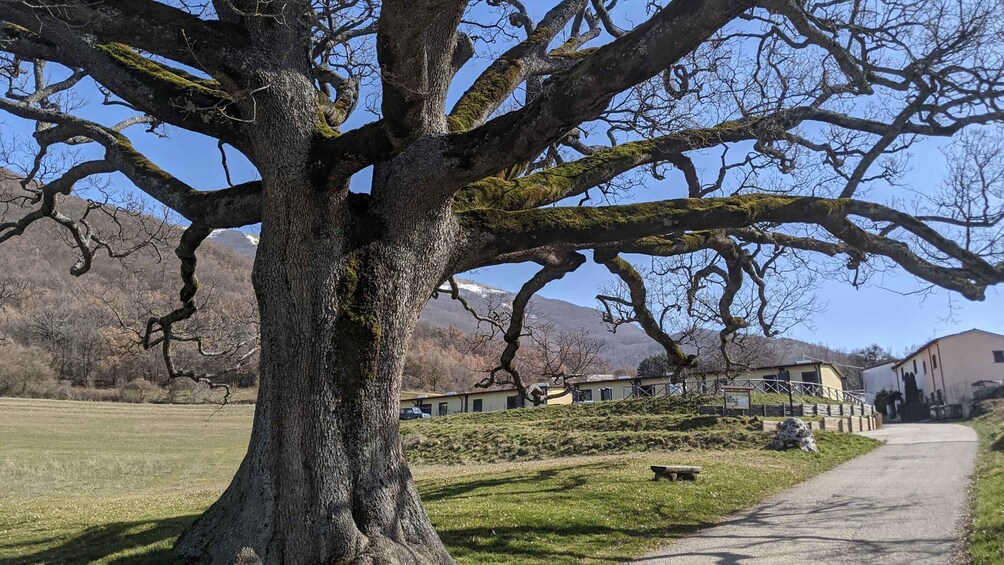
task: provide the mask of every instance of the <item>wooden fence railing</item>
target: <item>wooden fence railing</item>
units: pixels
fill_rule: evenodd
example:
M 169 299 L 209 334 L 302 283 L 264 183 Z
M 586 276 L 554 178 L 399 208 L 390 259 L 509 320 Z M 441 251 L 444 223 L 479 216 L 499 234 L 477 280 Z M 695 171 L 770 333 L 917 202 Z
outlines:
M 727 380 L 720 379 L 712 382 L 687 382 L 688 391 L 706 394 L 717 394 L 721 392 L 722 387 L 749 387 L 755 392 L 788 395 L 790 390 L 792 395 L 809 396 L 842 402 L 848 402 L 860 405 L 865 405 L 864 399 L 857 394 L 817 383 L 801 381 L 785 381 L 769 379 L 739 379 Z M 660 396 L 678 396 L 684 393 L 683 384 L 660 383 L 645 385 L 632 385 L 624 387 L 624 399 Z
M 752 404 L 749 409 L 725 411 L 724 406 L 718 405 L 698 407 L 698 414 L 736 415 L 749 416 L 780 417 L 830 416 L 834 417 L 845 416 L 871 416 L 876 412 L 870 404 L 805 404 L 799 403 L 792 406 L 785 404 Z

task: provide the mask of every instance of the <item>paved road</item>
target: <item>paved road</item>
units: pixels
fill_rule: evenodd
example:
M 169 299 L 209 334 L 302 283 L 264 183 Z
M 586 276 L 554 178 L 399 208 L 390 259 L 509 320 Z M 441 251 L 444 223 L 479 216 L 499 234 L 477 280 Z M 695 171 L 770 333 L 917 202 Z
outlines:
M 776 496 L 749 511 L 727 518 L 723 523 L 680 540 L 634 562 L 646 565 L 757 565 L 799 563 L 951 564 L 957 561 L 966 507 L 966 490 L 973 467 L 978 437 L 969 427 L 953 424 L 894 424 L 864 435 L 886 440 L 888 444 Z

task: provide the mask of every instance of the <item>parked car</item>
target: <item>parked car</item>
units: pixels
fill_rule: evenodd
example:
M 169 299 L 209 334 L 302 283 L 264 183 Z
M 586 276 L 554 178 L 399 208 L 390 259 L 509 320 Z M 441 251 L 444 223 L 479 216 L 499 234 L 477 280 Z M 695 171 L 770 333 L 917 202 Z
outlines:
M 400 409 L 399 420 L 405 420 L 422 419 L 429 418 L 432 416 L 424 412 L 418 407 L 412 407 L 408 408 L 404 408 Z

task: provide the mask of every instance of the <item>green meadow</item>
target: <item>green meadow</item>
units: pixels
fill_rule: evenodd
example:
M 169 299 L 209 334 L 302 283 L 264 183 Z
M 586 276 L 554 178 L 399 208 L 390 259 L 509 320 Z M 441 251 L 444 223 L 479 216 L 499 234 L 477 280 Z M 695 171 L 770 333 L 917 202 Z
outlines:
M 628 401 L 601 405 L 525 410 L 494 414 L 462 415 L 404 424 L 403 437 L 426 508 L 446 544 L 461 564 L 617 563 L 713 523 L 768 496 L 873 448 L 878 443 L 859 436 L 819 433 L 820 454 L 764 451 L 765 435 L 746 419 L 693 416 L 688 406 Z M 168 563 L 174 538 L 224 490 L 246 449 L 254 406 L 213 407 L 0 399 L 0 564 L 71 563 L 144 564 Z M 699 464 L 705 469 L 696 482 L 651 482 L 650 464 Z M 466 456 L 448 458 L 446 450 L 466 452 Z

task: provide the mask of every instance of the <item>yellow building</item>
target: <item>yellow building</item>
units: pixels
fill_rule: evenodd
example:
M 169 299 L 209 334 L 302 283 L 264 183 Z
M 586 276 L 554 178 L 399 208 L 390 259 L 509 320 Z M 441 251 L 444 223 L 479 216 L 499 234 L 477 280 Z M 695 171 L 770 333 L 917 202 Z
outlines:
M 837 368 L 831 364 L 813 362 L 752 369 L 730 379 L 719 373 L 710 372 L 690 374 L 686 380 L 687 391 L 708 393 L 715 392 L 722 386 L 750 386 L 762 392 L 787 393 L 787 379 L 791 380 L 793 391 L 797 394 L 842 400 L 844 396 L 843 376 Z M 576 402 L 595 402 L 682 394 L 684 385 L 670 383 L 669 377 L 643 377 L 604 375 L 591 375 L 577 380 L 571 393 L 548 401 L 548 405 L 569 404 Z M 528 407 L 532 402 L 522 398 L 515 389 L 480 390 L 442 394 L 402 394 L 401 408 L 419 407 L 422 411 L 435 417 L 458 413 L 489 412 Z M 539 384 L 540 388 L 547 389 L 547 385 Z
M 464 392 L 452 392 L 444 394 L 419 394 L 401 398 L 400 408 L 419 407 L 422 411 L 435 417 L 459 413 L 480 412 L 492 412 L 532 406 L 532 401 L 523 398 L 516 389 L 498 389 L 496 390 L 479 390 Z M 548 405 L 571 404 L 573 400 L 571 393 L 545 402 Z M 546 391 L 548 385 L 537 385 Z

